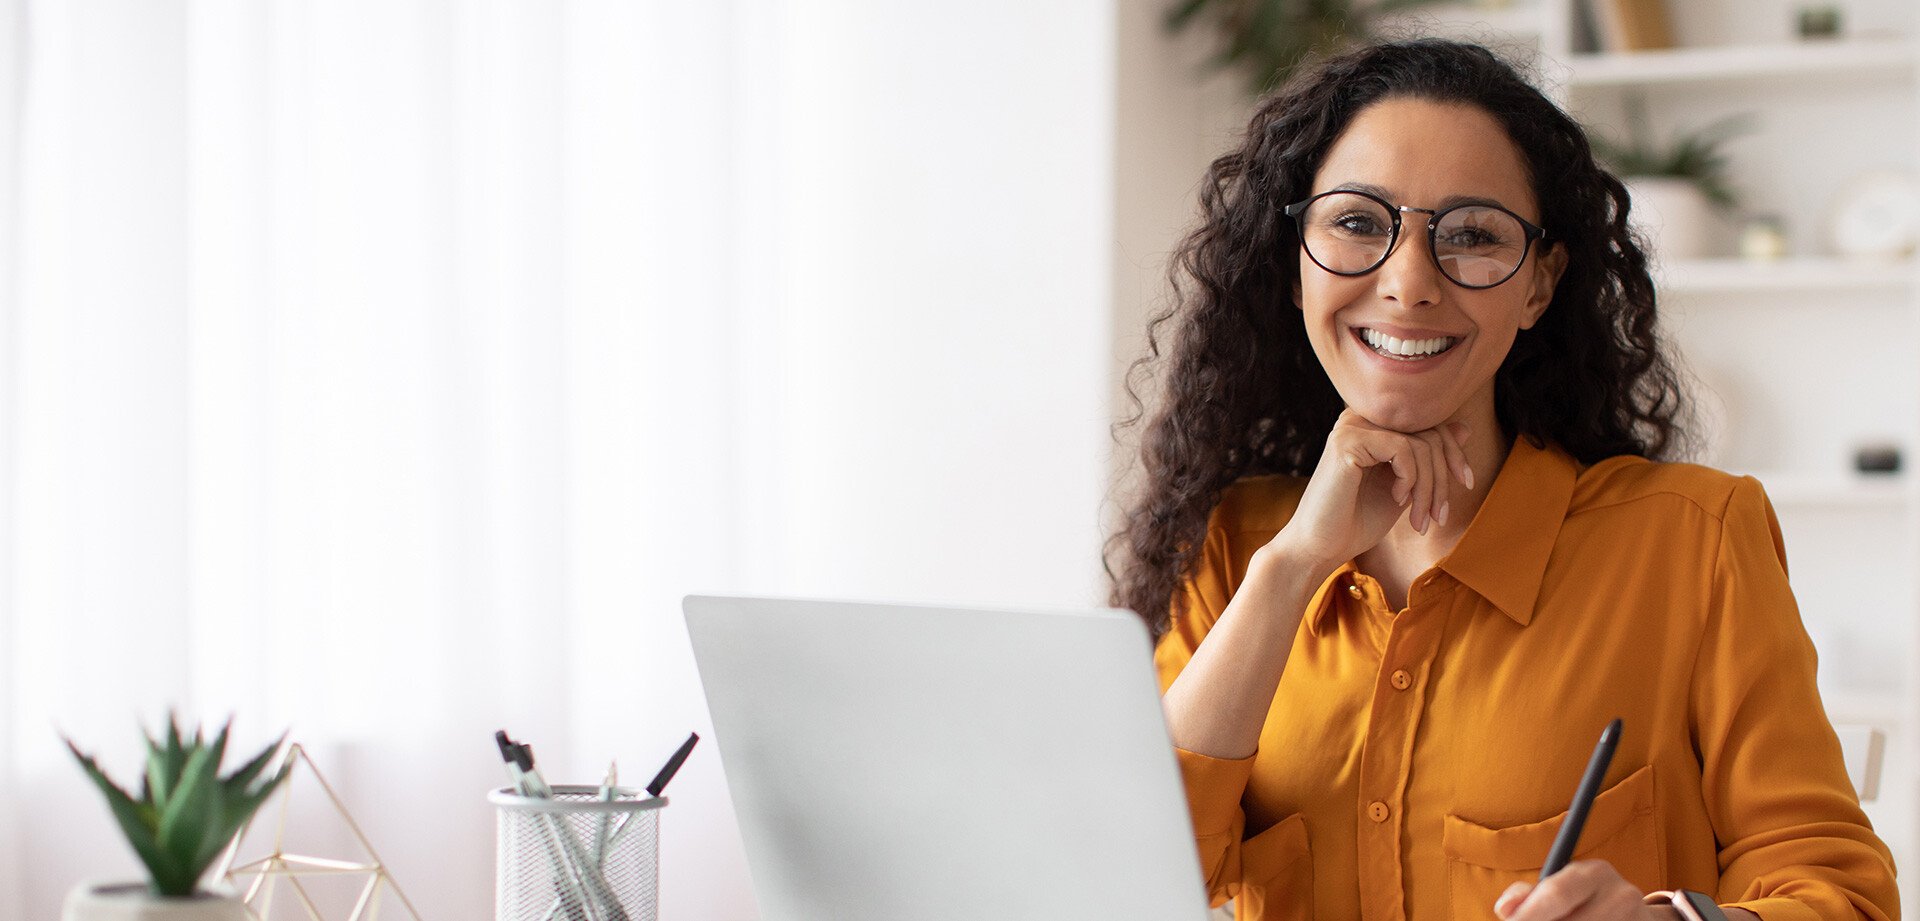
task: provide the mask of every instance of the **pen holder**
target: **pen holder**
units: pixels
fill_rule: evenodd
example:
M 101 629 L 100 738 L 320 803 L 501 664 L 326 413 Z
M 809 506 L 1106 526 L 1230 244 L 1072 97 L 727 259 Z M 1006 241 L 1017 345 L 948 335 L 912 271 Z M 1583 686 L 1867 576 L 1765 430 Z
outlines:
M 657 921 L 659 815 L 668 800 L 625 788 L 616 788 L 614 799 L 605 800 L 599 787 L 579 785 L 555 785 L 552 798 L 526 797 L 502 787 L 487 796 L 497 814 L 496 921 Z

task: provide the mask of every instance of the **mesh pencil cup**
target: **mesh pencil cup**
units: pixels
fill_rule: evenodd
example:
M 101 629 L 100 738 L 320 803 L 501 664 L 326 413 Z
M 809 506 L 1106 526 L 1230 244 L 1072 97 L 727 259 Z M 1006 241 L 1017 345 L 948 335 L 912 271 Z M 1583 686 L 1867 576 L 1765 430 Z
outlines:
M 596 786 L 558 785 L 551 799 L 521 796 L 509 788 L 496 789 L 487 796 L 497 814 L 496 921 L 657 921 L 659 815 L 668 800 L 625 788 L 616 788 L 616 798 L 605 802 Z

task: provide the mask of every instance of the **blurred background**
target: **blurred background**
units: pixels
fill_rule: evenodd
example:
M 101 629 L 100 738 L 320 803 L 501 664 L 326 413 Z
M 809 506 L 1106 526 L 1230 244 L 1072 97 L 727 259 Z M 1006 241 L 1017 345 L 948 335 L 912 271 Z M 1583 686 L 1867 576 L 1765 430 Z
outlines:
M 1257 21 L 1293 36 L 1453 34 L 1506 48 L 1610 145 L 1657 235 L 1666 325 L 1696 375 L 1703 461 L 1761 476 L 1776 501 L 1834 719 L 1874 726 L 1886 744 L 1872 815 L 1901 858 L 1914 853 L 1920 501 L 1903 466 L 1920 418 L 1912 252 L 1920 226 L 1916 13 L 1900 0 L 1521 0 L 1369 10 L 1268 0 L 919 3 L 604 0 L 0 0 L 0 685 L 0 920 L 49 918 L 80 879 L 138 878 L 134 859 L 59 739 L 68 734 L 123 780 L 138 776 L 141 725 L 235 717 L 236 748 L 253 751 L 287 730 L 304 745 L 425 919 L 491 915 L 496 728 L 532 743 L 554 782 L 596 783 L 616 757 L 624 780 L 643 782 L 690 730 L 711 736 L 678 605 L 683 594 L 713 591 L 1076 607 L 1105 601 L 1099 550 L 1125 451 L 1109 434 L 1148 315 L 1166 305 L 1165 259 L 1189 221 L 1206 164 L 1230 145 L 1287 42 L 1255 41 L 1225 69 L 1213 62 Z M 662 916 L 743 921 L 757 916 L 716 748 L 704 743 L 675 782 L 662 827 Z M 296 811 L 320 848 L 353 849 L 350 833 L 309 802 Z

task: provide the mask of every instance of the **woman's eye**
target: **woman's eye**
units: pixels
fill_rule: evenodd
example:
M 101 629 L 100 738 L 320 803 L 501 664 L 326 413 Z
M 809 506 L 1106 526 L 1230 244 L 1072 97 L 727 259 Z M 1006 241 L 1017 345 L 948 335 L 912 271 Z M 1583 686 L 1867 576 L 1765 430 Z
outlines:
M 1376 217 L 1362 213 L 1352 213 L 1336 217 L 1331 223 L 1334 228 L 1350 235 L 1377 235 L 1385 233 L 1386 229 Z
M 1487 248 L 1502 245 L 1503 242 L 1498 235 L 1479 228 L 1459 228 L 1442 236 L 1441 241 L 1444 245 L 1454 248 Z

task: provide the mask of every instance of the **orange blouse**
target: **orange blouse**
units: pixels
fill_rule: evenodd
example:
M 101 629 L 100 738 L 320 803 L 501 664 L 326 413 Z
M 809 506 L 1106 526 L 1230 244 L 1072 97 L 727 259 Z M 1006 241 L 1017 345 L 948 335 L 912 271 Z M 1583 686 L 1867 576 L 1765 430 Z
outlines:
M 1860 808 L 1815 685 L 1815 657 L 1789 587 L 1778 524 L 1759 483 L 1697 466 L 1618 457 L 1585 468 L 1557 447 L 1536 447 L 1521 438 L 1456 549 L 1412 583 L 1407 609 L 1389 611 L 1378 583 L 1349 563 L 1326 580 L 1309 603 L 1253 757 L 1229 761 L 1178 751 L 1204 871 L 1215 905 L 1235 897 L 1240 919 L 1490 919 L 1495 898 L 1511 882 L 1535 878 L 1604 723 L 1624 717 L 1624 733 L 1575 855 L 1606 860 L 1642 891 L 1685 887 L 1767 919 L 1896 919 L 1899 912 L 1891 856 Z M 1250 557 L 1286 523 L 1301 495 L 1304 479 L 1272 476 L 1245 479 L 1227 490 L 1211 517 L 1203 552 L 1155 654 L 1162 688 L 1170 687 L 1244 578 Z

